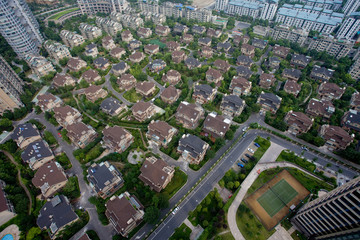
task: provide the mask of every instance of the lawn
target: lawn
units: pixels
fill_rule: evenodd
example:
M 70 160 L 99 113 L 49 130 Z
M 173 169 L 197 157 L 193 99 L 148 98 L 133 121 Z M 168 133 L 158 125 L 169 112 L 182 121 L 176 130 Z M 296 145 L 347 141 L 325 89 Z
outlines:
M 71 8 L 73 9 L 68 9 L 64 11 L 59 12 L 55 14 L 48 19 L 52 20 L 57 20 L 64 15 L 65 15 L 72 12 L 79 10 L 79 8 Z
M 217 235 L 220 236 L 222 240 L 235 240 L 235 239 L 231 233 L 232 232 L 229 232 L 221 235 Z
M 308 161 L 307 160 L 297 156 L 292 152 L 285 150 L 283 150 L 280 154 L 276 161 L 284 161 L 291 162 L 313 173 L 316 168 L 316 165 Z
M 295 231 L 291 234 L 291 236 L 293 239 L 294 240 L 306 240 L 307 238 L 302 234 L 298 231 L 297 230 Z
M 253 156 L 254 156 L 257 161 L 260 160 L 263 155 L 270 146 L 270 144 L 271 144 L 269 140 L 262 138 L 258 136 L 255 140 L 255 142 L 259 144 L 260 146 L 255 152 Z
M 60 163 L 60 164 L 64 169 L 65 170 L 69 169 L 73 166 L 72 165 L 70 161 L 65 152 L 64 152 L 59 155 L 55 157 L 55 160 Z
M 187 181 L 187 176 L 184 172 L 179 169 L 175 169 L 175 172 L 173 177 L 171 181 L 163 191 L 163 192 L 168 194 L 170 197 L 171 198 Z
M 169 239 L 172 240 L 176 240 L 181 239 L 186 240 L 190 239 L 191 229 L 184 224 L 186 223 L 183 223 L 180 227 L 176 228 L 174 233 L 173 234 Z
M 130 91 L 126 91 L 123 95 L 123 97 L 129 101 L 130 102 L 135 103 L 141 100 L 142 98 L 142 96 L 136 92 L 136 91 L 133 87 Z
M 56 145 L 58 144 L 56 139 L 55 138 L 52 134 L 52 133 L 46 130 L 45 130 L 43 135 L 44 139 L 50 146 L 52 145 Z

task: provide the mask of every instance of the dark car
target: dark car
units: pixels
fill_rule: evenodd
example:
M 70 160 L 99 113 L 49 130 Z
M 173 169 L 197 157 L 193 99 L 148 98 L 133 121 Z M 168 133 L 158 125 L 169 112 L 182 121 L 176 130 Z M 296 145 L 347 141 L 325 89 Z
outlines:
M 249 163 L 248 162 L 245 158 L 241 158 L 241 161 L 245 163 Z
M 254 160 L 256 159 L 252 156 L 246 153 L 245 156 L 249 158 L 250 160 Z

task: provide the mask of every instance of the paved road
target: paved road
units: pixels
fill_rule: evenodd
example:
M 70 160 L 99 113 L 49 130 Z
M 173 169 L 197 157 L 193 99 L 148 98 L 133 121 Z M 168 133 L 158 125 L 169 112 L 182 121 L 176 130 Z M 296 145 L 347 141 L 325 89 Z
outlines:
M 126 100 L 123 96 L 123 95 L 125 92 L 120 93 L 118 92 L 113 88 L 109 79 L 110 79 L 109 75 L 106 75 L 105 80 L 106 78 L 106 81 L 103 86 L 105 86 L 108 90 L 109 91 L 113 92 L 111 93 L 113 94 L 118 98 L 124 103 L 128 106 L 134 104 Z

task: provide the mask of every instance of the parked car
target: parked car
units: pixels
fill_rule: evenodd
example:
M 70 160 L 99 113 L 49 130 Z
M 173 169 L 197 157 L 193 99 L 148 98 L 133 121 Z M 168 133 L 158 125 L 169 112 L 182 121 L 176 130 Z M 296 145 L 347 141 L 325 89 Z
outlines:
M 252 153 L 254 153 L 254 150 L 250 148 L 248 148 L 248 151 Z
M 308 151 L 308 148 L 306 147 L 302 147 L 302 150 Z
M 259 144 L 255 142 L 254 145 L 259 148 L 261 146 Z
M 245 158 L 241 158 L 241 161 L 245 163 L 249 163 L 248 162 Z
M 254 160 L 256 159 L 252 156 L 246 153 L 245 156 L 252 160 Z
M 64 128 L 61 126 L 60 126 L 56 129 L 59 131 L 60 131 Z
M 240 163 L 237 163 L 238 166 L 242 168 L 245 166 L 239 162 Z

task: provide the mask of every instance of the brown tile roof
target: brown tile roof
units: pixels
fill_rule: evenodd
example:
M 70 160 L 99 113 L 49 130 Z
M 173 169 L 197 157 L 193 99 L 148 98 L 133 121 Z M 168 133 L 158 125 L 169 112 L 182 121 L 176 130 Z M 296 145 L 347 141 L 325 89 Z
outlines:
M 340 147 L 342 149 L 346 148 L 346 147 L 349 143 L 353 141 L 353 139 L 345 130 L 338 126 L 327 125 L 323 125 L 321 128 L 321 133 L 323 133 L 322 137 L 327 141 L 329 140 L 331 141 L 335 141 Z
M 167 48 L 172 49 L 176 49 L 180 47 L 180 44 L 174 41 L 170 41 L 166 43 Z
M 268 88 L 272 86 L 275 82 L 276 80 L 275 76 L 271 74 L 264 73 L 260 75 L 260 86 Z
M 213 64 L 214 66 L 219 68 L 221 69 L 225 69 L 231 66 L 230 65 L 227 61 L 226 61 L 219 59 L 217 59 Z
M 111 36 L 104 36 L 106 37 L 102 38 L 102 44 L 107 45 L 111 43 L 109 42 L 113 42 L 113 40 Z
M 156 86 L 155 85 L 153 82 L 149 82 L 147 81 L 145 82 L 138 82 L 136 85 L 136 89 L 138 90 L 146 93 L 147 92 Z
M 129 59 L 137 60 L 143 58 L 144 54 L 141 52 L 135 52 L 135 53 L 129 56 Z
M 159 45 L 153 44 L 148 44 L 146 45 L 145 45 L 144 49 L 151 51 L 153 51 L 157 49 L 159 49 Z
M 305 114 L 301 112 L 294 112 L 291 110 L 287 115 L 285 118 L 287 119 L 287 123 L 288 125 L 292 125 L 294 124 L 298 126 L 303 132 L 306 132 L 313 123 L 313 120 L 310 118 Z
M 177 71 L 172 69 L 170 70 L 165 74 L 172 77 L 181 77 L 181 74 Z
M 72 57 L 73 58 L 70 58 L 67 64 L 68 67 L 74 69 L 76 69 L 78 65 L 82 62 L 84 61 L 82 60 L 81 59 Z
M 73 108 L 68 105 L 66 105 L 62 107 L 55 107 L 54 109 L 54 113 L 63 119 L 65 119 L 67 115 L 75 115 L 79 113 L 80 113 L 77 109 Z
M 166 98 L 168 99 L 178 97 L 179 93 L 179 90 L 177 89 L 173 86 L 168 86 L 170 87 L 165 88 L 161 94 L 161 96 Z
M 161 138 L 158 140 L 163 141 L 169 134 L 169 132 L 174 128 L 167 123 L 168 122 L 162 121 L 152 121 L 148 126 L 148 130 L 153 134 L 157 134 L 155 135 Z
M 172 53 L 172 57 L 181 57 L 185 55 L 185 52 L 181 50 L 177 51 L 173 51 Z
M 94 69 L 90 69 L 86 71 L 82 74 L 82 76 L 83 78 L 88 79 L 91 81 L 93 81 L 97 78 L 100 77 L 100 76 L 97 71 L 93 70 Z
M 93 85 L 89 86 L 90 87 L 84 89 L 84 93 L 87 94 L 94 94 L 98 92 L 98 91 L 102 89 L 102 87 L 97 85 Z
M 196 104 L 181 102 L 179 106 L 178 105 L 177 113 L 180 114 L 184 115 L 189 119 L 194 119 L 202 112 L 198 111 L 198 106 Z
M 337 84 L 328 82 L 323 82 L 319 87 L 319 93 L 322 94 L 330 95 L 334 97 L 335 98 L 340 98 L 345 91 L 345 88 L 340 88 Z
M 242 77 L 237 76 L 233 78 L 231 82 L 231 87 L 233 88 L 238 87 L 243 89 L 250 88 L 251 86 L 251 82 L 246 79 Z
M 226 134 L 225 133 L 229 130 L 231 124 L 231 120 L 227 119 L 220 115 L 212 113 L 209 113 L 204 122 L 204 129 L 207 129 L 211 131 L 211 132 L 212 133 L 216 135 L 215 137 L 219 136 L 222 137 Z M 218 133 L 212 132 L 214 130 Z
M 209 76 L 207 75 L 211 76 L 216 79 L 220 78 L 222 75 L 219 71 L 215 69 L 209 68 L 207 72 L 206 71 L 206 76 Z
M 307 110 L 309 110 L 313 112 L 317 112 L 323 115 L 324 114 L 326 113 L 328 108 L 331 108 L 335 110 L 335 108 L 331 101 L 324 100 L 320 100 L 322 101 L 313 98 L 313 99 L 310 100 L 307 107 Z
M 104 137 L 111 139 L 113 142 L 117 143 L 119 142 L 128 136 L 131 135 L 128 131 L 123 128 L 118 126 L 113 126 L 115 127 L 108 127 L 104 129 L 103 128 L 103 133 Z
M 88 133 L 88 132 L 91 128 L 91 127 L 89 128 L 88 126 L 81 122 L 77 122 L 67 126 L 66 129 L 68 132 L 68 134 L 70 134 L 76 138 L 76 139 L 80 139 L 83 135 Z
M 38 95 L 37 100 L 38 98 L 38 105 L 45 105 L 49 102 L 53 102 L 56 101 L 57 98 L 52 94 L 50 93 L 46 93 L 44 94 Z
M 66 176 L 60 164 L 59 164 L 52 161 L 50 162 L 45 164 L 40 167 L 36 172 L 32 180 L 33 185 L 38 188 L 41 188 L 44 184 L 48 184 L 49 187 L 57 184 L 67 180 Z
M 70 75 L 66 74 L 57 73 L 53 79 L 53 81 L 54 85 L 59 86 L 64 86 L 67 80 L 73 80 L 75 84 L 75 81 Z
M 144 112 L 152 106 L 153 105 L 149 102 L 145 102 L 141 101 L 136 103 L 135 103 L 132 108 L 132 112 Z
M 166 162 L 161 159 L 156 159 L 156 161 L 154 157 L 154 159 L 146 159 L 143 164 L 140 170 L 141 172 L 139 178 L 143 181 L 151 186 L 157 191 L 159 192 L 170 174 L 170 172 L 163 169 L 168 167 L 170 166 L 166 163 Z
M 284 86 L 284 88 L 285 92 L 292 93 L 296 94 L 296 95 L 300 92 L 301 88 L 301 85 L 296 82 L 297 81 L 287 80 Z
M 112 49 L 111 48 L 110 55 L 115 55 L 119 54 L 126 51 L 125 50 L 124 48 L 116 47 Z

